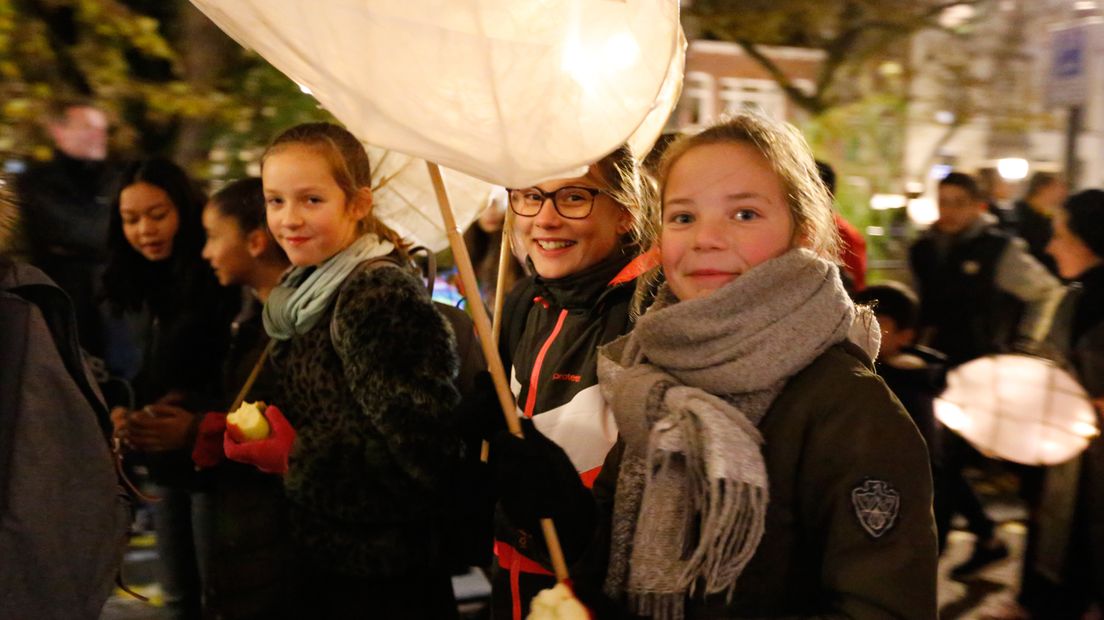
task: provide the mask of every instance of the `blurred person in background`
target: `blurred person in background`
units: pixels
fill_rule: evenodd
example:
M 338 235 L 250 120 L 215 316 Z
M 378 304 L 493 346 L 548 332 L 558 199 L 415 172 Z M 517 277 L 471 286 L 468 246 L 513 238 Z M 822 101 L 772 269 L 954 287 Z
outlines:
M 197 483 L 191 453 L 200 420 L 197 413 L 223 408 L 220 369 L 229 347 L 231 321 L 241 304 L 241 292 L 235 288 L 222 288 L 200 253 L 205 241 L 200 215 L 207 199 L 182 168 L 166 159 L 151 159 L 130 164 L 122 174 L 111 215 L 109 242 L 111 257 L 103 279 L 107 299 L 116 315 L 128 317 L 142 346 L 141 370 L 133 381 L 134 402 L 127 407 L 115 407 L 111 413 L 115 434 L 127 448 L 130 461 L 146 464 L 161 500 L 152 504 L 166 605 L 174 618 L 199 618 L 201 590 L 197 553 L 192 528 L 192 495 Z
M 1031 255 L 1055 275 L 1059 272 L 1054 259 L 1047 251 L 1047 246 L 1052 235 L 1052 218 L 1056 210 L 1060 208 L 1068 194 L 1068 187 L 1062 175 L 1046 172 L 1036 172 L 1030 179 L 1024 196 L 1014 204 L 1009 230 L 1026 241 Z
M 971 176 L 953 171 L 939 183 L 939 219 L 910 248 L 909 263 L 921 302 L 920 319 L 921 343 L 947 355 L 950 368 L 985 355 L 1002 352 L 1037 350 L 1049 327 L 1055 309 L 1063 294 L 1062 284 L 1028 253 L 1025 242 L 999 229 Z M 972 555 L 951 571 L 954 578 L 964 578 L 1009 554 L 1005 545 L 994 533 L 995 524 L 960 473 L 968 462 L 981 458 L 961 437 L 950 431 L 944 431 L 940 439 L 944 479 L 956 481 L 941 511 L 946 520 L 956 511 L 967 517 L 969 531 L 977 537 Z M 1038 470 L 1019 468 L 1021 494 L 1031 505 L 1037 495 Z M 946 534 L 946 523 L 940 533 Z
M 69 295 L 76 314 L 79 340 L 83 348 L 94 357 L 105 358 L 109 344 L 104 317 L 98 305 L 100 282 L 107 259 L 107 237 L 114 167 L 107 162 L 108 116 L 94 102 L 83 99 L 67 99 L 55 103 L 49 110 L 45 126 L 54 144 L 53 156 L 49 161 L 32 163 L 16 180 L 16 190 L 21 206 L 22 244 L 30 262 L 41 270 Z
M 866 285 L 866 273 L 867 255 L 865 239 L 859 230 L 839 213 L 838 208 L 833 208 L 833 215 L 837 230 L 842 242 L 840 252 L 842 261 L 841 274 L 846 290 L 852 295 L 863 290 Z M 833 168 L 825 162 L 817 160 L 816 165 L 821 179 L 832 198 L 835 207 L 836 183 L 836 174 Z
M 495 191 L 484 210 L 464 234 L 464 240 L 471 258 L 480 287 L 483 300 L 490 308 L 494 308 L 498 274 L 502 245 L 502 238 L 506 218 L 507 198 L 505 191 L 500 189 Z M 516 257 L 507 263 L 508 270 L 502 294 L 507 294 L 518 280 L 524 278 L 526 274 L 521 261 L 517 259 L 518 253 L 513 242 L 510 248 Z
M 200 563 L 204 616 L 230 620 L 284 617 L 290 580 L 291 550 L 287 535 L 288 521 L 282 476 L 226 459 L 223 444 L 226 413 L 208 412 L 201 417 L 192 457 L 197 469 L 197 492 L 192 494 L 192 526 Z M 278 376 L 272 363 L 261 359 L 269 340 L 262 326 L 262 306 L 291 263 L 265 226 L 265 199 L 260 178 L 245 178 L 226 185 L 209 200 L 202 217 L 206 240 L 202 253 L 222 286 L 243 288 L 241 308 L 230 327 L 230 346 L 223 362 L 220 406 L 230 406 L 254 369 L 258 372 L 243 402 L 273 402 Z
M 939 219 L 909 249 L 909 263 L 921 302 L 920 326 L 922 343 L 946 354 L 953 366 L 987 354 L 1018 349 L 1028 349 L 1038 344 L 1045 336 L 1055 309 L 1063 293 L 1062 284 L 1028 253 L 1023 241 L 1011 237 L 997 228 L 995 218 L 986 212 L 986 205 L 973 178 L 963 173 L 951 172 L 939 183 Z
M 1001 176 L 996 168 L 991 167 L 979 168 L 976 175 L 979 190 L 987 204 L 987 212 L 997 218 L 999 227 L 1006 230 L 1011 228 L 1013 215 L 1011 211 L 1012 207 L 1010 200 L 1012 189 L 1010 184 Z
M 1034 528 L 1030 530 L 1020 600 L 1025 608 L 1007 617 L 1061 619 L 1100 618 L 1104 601 L 1104 440 L 1097 434 L 1083 453 L 1065 463 L 1047 468 L 1040 502 L 1034 516 Z M 1094 189 L 1077 193 L 1053 213 L 1054 233 L 1046 249 L 1054 258 L 1059 274 L 1072 282 L 1058 311 L 1048 341 L 1053 346 L 1058 358 L 1085 389 L 1096 410 L 1098 428 L 1104 408 L 1104 191 Z

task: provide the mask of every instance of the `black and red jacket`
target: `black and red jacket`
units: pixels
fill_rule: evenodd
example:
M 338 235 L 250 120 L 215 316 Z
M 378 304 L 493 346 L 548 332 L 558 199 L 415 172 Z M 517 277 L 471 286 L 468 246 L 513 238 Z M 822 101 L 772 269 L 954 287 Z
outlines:
M 637 277 L 654 264 L 651 255 L 636 256 L 636 247 L 631 245 L 594 266 L 564 278 L 552 280 L 534 276 L 519 281 L 504 302 L 500 352 L 508 372 L 519 416 L 531 417 L 539 431 L 566 451 L 587 487 L 592 485 L 608 452 L 617 439 L 617 428 L 612 413 L 599 392 L 597 373 L 598 347 L 628 332 L 633 325 L 630 310 Z M 513 529 L 499 513 L 495 526 L 495 551 L 500 572 L 495 584 L 495 607 L 506 617 L 520 618 L 536 592 L 555 583 L 552 574 L 542 563 L 526 557 L 528 550 L 544 549 L 542 544 L 531 548 L 528 536 Z

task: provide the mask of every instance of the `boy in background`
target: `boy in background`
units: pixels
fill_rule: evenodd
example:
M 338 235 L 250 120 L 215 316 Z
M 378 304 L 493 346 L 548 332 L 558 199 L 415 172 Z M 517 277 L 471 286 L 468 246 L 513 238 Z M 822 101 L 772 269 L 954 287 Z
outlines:
M 967 520 L 968 528 L 976 537 L 974 551 L 969 559 L 952 569 L 951 573 L 954 578 L 965 577 L 996 561 L 1007 557 L 1008 549 L 994 533 L 995 524 L 987 515 L 972 488 L 961 473 L 962 462 L 970 450 L 961 438 L 942 428 L 935 419 L 933 402 L 946 387 L 946 357 L 938 352 L 915 344 L 919 314 L 919 301 L 911 289 L 897 281 L 870 286 L 856 296 L 856 302 L 872 305 L 880 326 L 882 337 L 881 346 L 876 363 L 878 373 L 906 408 L 927 443 L 931 460 L 934 485 L 934 508 L 940 551 L 944 550 L 954 511 L 960 512 Z

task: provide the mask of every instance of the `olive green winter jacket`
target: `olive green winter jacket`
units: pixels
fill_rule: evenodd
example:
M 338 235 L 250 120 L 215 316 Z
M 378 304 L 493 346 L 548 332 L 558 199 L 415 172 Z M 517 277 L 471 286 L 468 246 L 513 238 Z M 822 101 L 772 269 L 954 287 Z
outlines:
M 755 555 L 739 578 L 731 602 L 723 595 L 691 597 L 686 606 L 687 619 L 809 617 L 871 619 L 903 618 L 921 620 L 936 619 L 936 535 L 931 507 L 932 483 L 926 446 L 907 413 L 873 370 L 868 357 L 855 345 L 845 342 L 830 348 L 789 381 L 758 426 L 764 438 L 763 452 L 770 481 L 770 498 L 764 535 Z M 606 544 L 623 444 L 616 444 L 593 488 L 601 513 L 598 545 Z

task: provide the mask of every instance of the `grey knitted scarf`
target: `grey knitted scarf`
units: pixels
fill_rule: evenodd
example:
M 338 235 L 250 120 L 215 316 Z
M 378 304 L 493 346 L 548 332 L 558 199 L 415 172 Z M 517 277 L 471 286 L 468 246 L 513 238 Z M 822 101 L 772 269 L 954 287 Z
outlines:
M 707 297 L 679 302 L 664 285 L 654 305 L 638 321 L 633 332 L 602 349 L 597 366 L 603 395 L 612 408 L 625 449 L 618 477 L 612 521 L 610 562 L 605 585 L 608 595 L 626 599 L 632 613 L 663 619 L 682 619 L 685 598 L 699 588 L 707 594 L 733 591 L 737 579 L 753 555 L 763 534 L 769 487 L 757 425 L 785 383 L 829 347 L 847 338 L 858 313 L 842 287 L 837 267 L 806 250 L 796 249 L 752 269 Z M 868 335 L 872 322 L 857 332 Z

